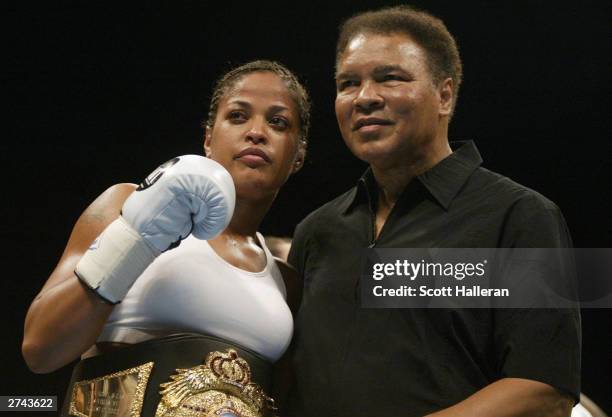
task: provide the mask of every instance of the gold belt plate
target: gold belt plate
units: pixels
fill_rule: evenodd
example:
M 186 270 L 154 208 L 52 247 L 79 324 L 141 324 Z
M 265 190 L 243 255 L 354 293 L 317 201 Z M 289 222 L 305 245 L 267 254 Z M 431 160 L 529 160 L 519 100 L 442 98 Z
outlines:
M 90 380 L 80 381 L 74 384 L 72 392 L 69 411 L 69 415 L 80 417 L 140 417 L 144 395 L 149 377 L 154 363 L 149 362 L 142 365 Z

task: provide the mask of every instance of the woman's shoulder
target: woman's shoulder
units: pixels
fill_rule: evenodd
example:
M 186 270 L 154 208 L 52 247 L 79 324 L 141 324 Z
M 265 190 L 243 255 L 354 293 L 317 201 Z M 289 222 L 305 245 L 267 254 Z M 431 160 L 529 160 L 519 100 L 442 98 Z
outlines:
M 136 184 L 124 183 L 119 183 L 111 186 L 101 193 L 82 213 L 74 225 L 71 234 L 60 263 L 65 259 L 74 255 L 81 256 L 95 238 L 118 216 L 125 201 L 136 188 Z
M 88 222 L 105 219 L 112 213 L 112 218 L 116 217 L 116 213 L 120 210 L 124 203 L 132 192 L 137 188 L 137 184 L 127 183 L 118 183 L 109 187 L 90 203 L 81 216 L 80 220 L 84 219 L 89 221 Z
M 137 189 L 137 185 L 132 183 L 117 183 L 109 187 L 98 196 L 92 203 L 92 205 L 94 204 L 102 206 L 111 205 L 122 205 L 132 192 L 133 192 Z

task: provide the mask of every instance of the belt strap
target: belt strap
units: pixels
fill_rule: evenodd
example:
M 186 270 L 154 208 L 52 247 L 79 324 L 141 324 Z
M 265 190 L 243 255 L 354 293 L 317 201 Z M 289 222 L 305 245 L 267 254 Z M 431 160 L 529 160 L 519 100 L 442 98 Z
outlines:
M 100 410 L 96 416 L 114 416 L 128 402 L 142 398 L 142 406 L 140 416 L 154 416 L 161 399 L 162 384 L 169 386 L 168 382 L 177 378 L 177 370 L 193 368 L 203 364 L 211 352 L 227 352 L 231 349 L 238 354 L 238 360 L 232 352 L 233 361 L 229 356 L 216 356 L 210 364 L 213 367 L 223 368 L 234 374 L 244 373 L 243 368 L 249 369 L 247 380 L 256 384 L 266 392 L 270 392 L 272 366 L 267 360 L 251 350 L 212 336 L 189 334 L 177 334 L 132 345 L 93 357 L 81 360 L 74 369 L 61 415 L 67 417 L 74 414 L 70 414 L 70 405 L 76 401 L 87 402 L 91 412 L 92 396 L 96 397 L 97 406 Z M 244 359 L 248 365 L 244 367 L 241 363 L 239 358 Z M 126 391 L 126 385 L 132 388 Z M 183 371 L 183 376 L 190 376 Z

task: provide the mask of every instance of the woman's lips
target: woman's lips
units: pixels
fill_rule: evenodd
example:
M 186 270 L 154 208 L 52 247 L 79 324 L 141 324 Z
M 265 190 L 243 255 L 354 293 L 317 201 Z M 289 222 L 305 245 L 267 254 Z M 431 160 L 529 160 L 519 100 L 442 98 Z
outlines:
M 248 166 L 253 168 L 271 163 L 271 159 L 269 157 L 262 149 L 258 148 L 250 147 L 252 148 L 247 148 L 241 151 L 235 158 L 243 162 Z

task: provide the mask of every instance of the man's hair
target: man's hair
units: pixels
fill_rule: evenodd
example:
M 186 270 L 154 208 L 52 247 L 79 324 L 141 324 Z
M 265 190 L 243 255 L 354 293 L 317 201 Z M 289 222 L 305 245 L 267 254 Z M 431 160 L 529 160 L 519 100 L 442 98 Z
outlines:
M 450 77 L 453 81 L 454 99 L 453 110 L 457 99 L 462 77 L 462 65 L 457 44 L 455 40 L 441 20 L 426 12 L 404 5 L 356 14 L 342 23 L 336 49 L 336 67 L 350 40 L 360 34 L 378 34 L 382 35 L 403 34 L 408 36 L 424 49 L 427 59 L 428 68 L 433 81 L 436 85 L 445 79 Z
M 256 60 L 239 66 L 232 69 L 227 72 L 216 81 L 209 107 L 207 119 L 203 124 L 203 127 L 212 128 L 216 118 L 219 104 L 221 100 L 235 85 L 240 80 L 246 75 L 258 72 L 269 72 L 277 75 L 284 82 L 294 101 L 298 109 L 300 122 L 300 133 L 299 140 L 302 145 L 306 147 L 310 123 L 310 101 L 308 93 L 304 86 L 300 83 L 296 75 L 283 65 L 277 62 L 265 60 Z

